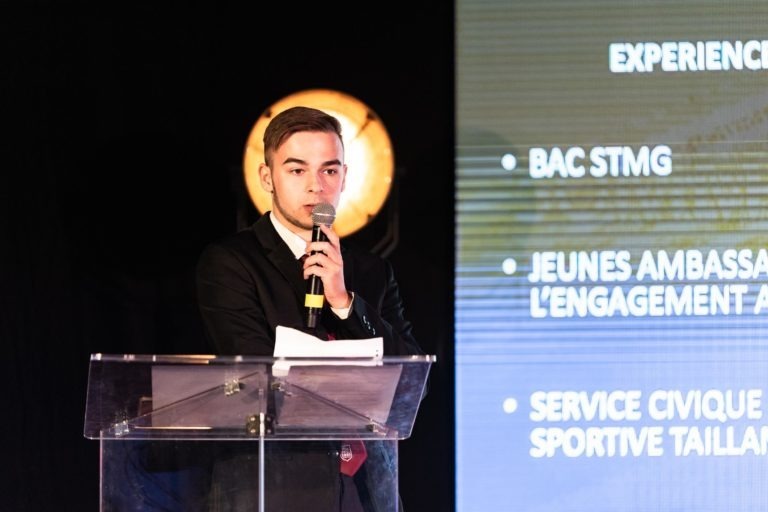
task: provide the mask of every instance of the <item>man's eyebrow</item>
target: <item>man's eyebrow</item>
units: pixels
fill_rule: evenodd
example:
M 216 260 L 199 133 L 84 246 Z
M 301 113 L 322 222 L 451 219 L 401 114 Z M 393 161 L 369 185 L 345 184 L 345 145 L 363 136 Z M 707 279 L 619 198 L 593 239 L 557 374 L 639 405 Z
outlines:
M 287 157 L 282 163 L 282 165 L 293 163 L 301 165 L 308 165 L 307 162 L 301 159 L 293 157 Z M 334 159 L 322 163 L 321 165 L 322 167 L 335 165 L 340 166 L 342 165 L 340 160 Z
M 307 165 L 307 162 L 298 158 L 291 157 L 287 157 L 282 163 L 282 164 L 295 163 L 303 165 Z

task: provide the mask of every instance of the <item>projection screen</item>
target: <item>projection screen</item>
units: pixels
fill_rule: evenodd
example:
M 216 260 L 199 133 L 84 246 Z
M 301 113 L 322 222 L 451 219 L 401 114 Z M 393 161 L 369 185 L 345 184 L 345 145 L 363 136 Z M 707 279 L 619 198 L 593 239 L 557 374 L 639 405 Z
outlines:
M 768 511 L 768 356 L 765 340 L 768 294 L 768 2 L 701 1 L 545 1 L 457 0 L 456 325 L 456 495 L 458 511 Z

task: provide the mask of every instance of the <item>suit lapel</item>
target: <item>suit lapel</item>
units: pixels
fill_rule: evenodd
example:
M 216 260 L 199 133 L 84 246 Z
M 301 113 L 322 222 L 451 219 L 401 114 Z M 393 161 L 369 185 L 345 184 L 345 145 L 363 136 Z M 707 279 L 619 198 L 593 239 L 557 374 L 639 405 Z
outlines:
M 298 301 L 303 305 L 304 297 L 306 290 L 306 285 L 302 275 L 300 263 L 295 259 L 293 254 L 274 228 L 268 214 L 264 214 L 252 227 L 253 231 L 259 242 L 265 251 L 265 255 L 278 271 L 290 284 L 295 294 Z

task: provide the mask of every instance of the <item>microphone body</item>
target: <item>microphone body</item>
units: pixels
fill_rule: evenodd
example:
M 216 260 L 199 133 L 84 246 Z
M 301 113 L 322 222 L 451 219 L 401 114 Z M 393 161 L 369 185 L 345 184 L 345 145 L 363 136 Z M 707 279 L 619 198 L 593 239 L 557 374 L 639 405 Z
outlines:
M 307 285 L 307 290 L 305 298 L 305 306 L 307 309 L 307 326 L 310 328 L 315 328 L 324 303 L 324 292 L 322 279 L 315 275 L 310 275 Z M 319 224 L 314 224 L 312 232 L 312 241 L 327 241 L 327 238 L 321 230 Z M 311 254 L 315 254 L 317 251 L 311 251 Z
M 316 328 L 324 303 L 324 292 L 322 280 L 319 276 L 311 275 L 307 283 L 307 291 L 305 296 L 305 300 L 307 327 L 312 329 Z M 332 224 L 335 218 L 335 208 L 331 205 L 327 203 L 322 203 L 315 206 L 312 213 L 313 226 L 312 233 L 312 242 L 328 240 L 325 234 L 321 231 L 320 226 L 322 224 L 329 226 Z M 317 252 L 312 250 L 311 255 Z

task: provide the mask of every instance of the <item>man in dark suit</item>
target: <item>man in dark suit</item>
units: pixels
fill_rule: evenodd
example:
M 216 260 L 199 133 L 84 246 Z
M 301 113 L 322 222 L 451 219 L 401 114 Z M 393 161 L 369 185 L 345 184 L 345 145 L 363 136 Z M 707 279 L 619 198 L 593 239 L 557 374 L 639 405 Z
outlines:
M 280 325 L 306 331 L 306 279 L 313 274 L 322 280 L 325 301 L 318 326 L 310 333 L 320 338 L 353 339 L 383 337 L 385 355 L 405 355 L 422 353 L 413 335 L 411 323 L 404 318 L 404 309 L 391 266 L 386 260 L 365 251 L 342 245 L 332 227 L 321 225 L 328 241 L 312 241 L 312 210 L 321 202 L 337 207 L 344 187 L 347 171 L 340 125 L 337 119 L 319 110 L 303 107 L 295 107 L 280 113 L 272 119 L 264 134 L 265 161 L 259 168 L 260 184 L 272 196 L 272 210 L 260 217 L 253 226 L 208 246 L 201 256 L 197 273 L 198 301 L 206 331 L 218 354 L 272 356 L 274 348 L 276 327 Z M 352 476 L 339 476 L 338 456 L 330 461 L 321 447 L 319 452 L 296 457 L 295 451 L 277 455 L 286 478 L 295 478 L 304 483 L 304 493 L 283 494 L 275 487 L 272 497 L 283 501 L 278 505 L 267 503 L 273 510 L 363 510 L 368 508 L 362 486 L 353 484 Z M 244 462 L 241 458 L 228 469 L 237 472 Z M 237 506 L 227 504 L 221 508 L 237 510 Z M 245 502 L 251 498 L 236 499 Z
M 313 225 L 311 214 L 315 205 L 325 202 L 337 207 L 344 185 L 347 171 L 340 125 L 336 119 L 318 110 L 296 106 L 277 115 L 267 127 L 264 137 L 265 163 L 261 164 L 259 171 L 262 187 L 272 195 L 273 209 L 261 217 L 252 227 L 211 245 L 202 254 L 198 268 L 198 301 L 207 332 L 220 354 L 273 355 L 276 325 L 305 330 L 305 279 L 314 274 L 322 279 L 326 302 L 316 336 L 323 338 L 330 332 L 338 339 L 383 337 L 386 355 L 421 354 L 413 335 L 411 325 L 403 316 L 403 307 L 391 266 L 386 260 L 364 251 L 341 247 L 339 238 L 329 226 L 320 225 L 329 241 L 310 242 Z M 304 253 L 308 255 L 302 266 L 298 261 Z

